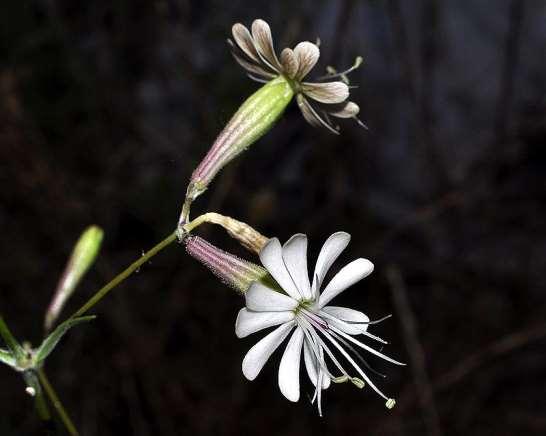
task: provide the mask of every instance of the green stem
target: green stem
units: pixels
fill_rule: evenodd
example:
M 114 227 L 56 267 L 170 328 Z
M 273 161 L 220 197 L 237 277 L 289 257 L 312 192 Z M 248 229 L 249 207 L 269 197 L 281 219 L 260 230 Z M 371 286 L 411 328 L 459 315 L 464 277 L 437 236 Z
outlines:
M 43 369 L 39 369 L 38 372 L 39 378 L 43 388 L 56 411 L 59 416 L 68 433 L 72 436 L 79 436 L 79 433 L 76 428 L 74 424 L 63 405 L 53 387 L 49 381 Z
M 36 393 L 35 402 L 35 406 L 38 414 L 41 420 L 46 421 L 50 421 L 51 419 L 51 415 L 49 409 L 45 400 L 42 392 L 38 392 Z
M 77 311 L 69 318 L 72 319 L 82 316 L 84 314 L 97 304 L 100 300 L 114 288 L 122 282 L 159 252 L 169 245 L 177 239 L 177 233 L 174 232 L 151 249 L 145 253 L 137 260 L 119 274 L 112 280 L 100 289 Z
M 17 341 L 13 335 L 2 317 L 0 315 L 0 334 L 8 347 L 17 361 L 21 361 L 25 356 L 23 349 Z

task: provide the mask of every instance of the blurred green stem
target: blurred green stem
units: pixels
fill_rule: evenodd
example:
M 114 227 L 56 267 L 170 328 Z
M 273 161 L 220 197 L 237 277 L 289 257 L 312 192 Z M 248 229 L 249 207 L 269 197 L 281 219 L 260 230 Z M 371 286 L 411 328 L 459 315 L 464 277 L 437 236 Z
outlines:
M 35 402 L 35 406 L 38 414 L 40 418 L 44 421 L 50 421 L 51 419 L 51 415 L 49 409 L 45 400 L 42 391 L 41 393 L 40 391 L 36 393 Z
M 53 387 L 49 381 L 43 369 L 39 369 L 38 374 L 41 384 L 48 397 L 60 418 L 68 433 L 72 436 L 79 436 L 79 432 L 77 430 L 70 417 L 66 411 Z M 42 396 L 41 401 L 43 405 L 48 409 Z M 37 396 L 37 401 L 36 403 L 39 411 L 39 402 Z M 50 419 L 48 418 L 44 418 L 40 415 L 44 419 Z
M 159 252 L 172 243 L 177 240 L 177 235 L 175 231 L 166 238 L 160 242 L 151 249 L 145 253 L 137 260 L 119 274 L 112 280 L 100 289 L 77 311 L 69 318 L 71 319 L 82 316 L 93 307 L 114 288 L 122 282 Z

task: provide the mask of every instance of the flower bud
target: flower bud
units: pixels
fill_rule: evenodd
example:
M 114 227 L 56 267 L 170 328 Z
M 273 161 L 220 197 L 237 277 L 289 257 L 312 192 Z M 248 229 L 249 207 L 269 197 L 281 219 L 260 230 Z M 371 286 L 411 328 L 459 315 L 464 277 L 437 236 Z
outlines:
M 234 115 L 220 134 L 205 157 L 193 173 L 188 188 L 185 201 L 189 203 L 205 191 L 212 180 L 221 169 L 263 135 L 273 126 L 291 100 L 294 94 L 291 86 L 283 76 L 279 76 L 264 85 L 248 98 Z M 188 216 L 182 216 L 184 221 Z
M 240 293 L 245 293 L 254 281 L 268 280 L 269 274 L 266 269 L 262 267 L 237 257 L 216 247 L 198 236 L 188 236 L 184 241 L 188 253 L 203 264 L 224 283 L 233 288 Z
M 45 329 L 49 331 L 55 321 L 81 279 L 93 263 L 98 254 L 103 237 L 103 230 L 96 226 L 90 226 L 83 233 L 75 246 L 61 278 L 59 282 L 55 293 L 46 313 L 45 322 Z

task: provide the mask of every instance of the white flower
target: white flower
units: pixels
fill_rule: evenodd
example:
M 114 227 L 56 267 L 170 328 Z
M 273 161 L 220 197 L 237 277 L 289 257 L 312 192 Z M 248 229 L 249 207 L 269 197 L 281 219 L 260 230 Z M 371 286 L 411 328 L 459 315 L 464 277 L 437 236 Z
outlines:
M 228 39 L 232 54 L 237 62 L 246 70 L 250 78 L 263 84 L 280 76 L 288 81 L 295 92 L 298 105 L 306 121 L 315 127 L 324 127 L 333 133 L 339 134 L 339 127 L 331 120 L 330 116 L 338 118 L 354 118 L 361 126 L 366 127 L 357 117 L 359 110 L 359 106 L 348 99 L 350 95 L 347 74 L 359 67 L 362 62 L 362 58 L 358 57 L 353 66 L 342 72 L 338 72 L 329 66 L 327 74 L 311 82 L 304 80 L 318 62 L 320 51 L 317 45 L 308 41 L 298 43 L 293 49 L 287 48 L 283 49 L 279 58 L 275 52 L 272 35 L 269 25 L 264 20 L 258 19 L 253 21 L 251 31 L 241 23 L 236 23 L 232 28 L 233 41 Z
M 331 300 L 346 289 L 370 274 L 373 270 L 373 263 L 363 258 L 354 260 L 339 271 L 320 293 L 323 280 L 333 263 L 349 243 L 350 235 L 344 232 L 337 232 L 330 236 L 324 244 L 318 258 L 311 283 L 309 279 L 307 265 L 307 236 L 296 233 L 282 248 L 278 238 L 270 239 L 260 252 L 260 260 L 285 293 L 281 293 L 258 282 L 253 283 L 245 295 L 246 307 L 240 310 L 236 322 L 235 330 L 238 337 L 242 338 L 268 327 L 278 326 L 249 350 L 242 363 L 243 375 L 250 380 L 254 380 L 272 354 L 287 337 L 292 333 L 280 362 L 278 381 L 282 394 L 291 401 L 298 402 L 300 395 L 299 370 L 302 351 L 307 374 L 315 387 L 315 398 L 321 415 L 321 391 L 328 388 L 332 382 L 351 382 L 362 389 L 366 381 L 386 401 L 388 408 L 394 407 L 394 400 L 387 398 L 375 385 L 355 359 L 368 366 L 357 350 L 357 347 L 394 364 L 402 364 L 353 337 L 363 335 L 382 344 L 386 342 L 366 331 L 369 325 L 380 321 L 372 321 L 363 313 L 349 308 L 327 305 Z

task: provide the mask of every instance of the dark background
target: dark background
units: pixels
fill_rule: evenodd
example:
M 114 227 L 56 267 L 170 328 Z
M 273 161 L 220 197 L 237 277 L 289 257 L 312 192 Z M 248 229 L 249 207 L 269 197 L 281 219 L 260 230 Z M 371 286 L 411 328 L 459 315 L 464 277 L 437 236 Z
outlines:
M 405 369 L 375 362 L 389 377 L 377 383 L 399 402 L 391 412 L 369 388 L 360 391 L 347 385 L 336 386 L 325 395 L 323 420 L 307 400 L 313 389 L 302 373 L 302 400 L 294 405 L 282 397 L 276 384 L 279 351 L 254 382 L 245 380 L 239 367 L 246 351 L 261 335 L 238 341 L 232 325 L 243 301 L 174 244 L 97 306 L 98 320 L 71 333 L 48 360 L 47 371 L 83 435 L 244 435 L 248 434 L 417 435 L 484 435 L 545 434 L 546 338 L 546 177 L 546 3 L 540 0 L 302 1 L 99 1 L 3 1 L 0 18 L 0 310 L 17 336 L 39 344 L 44 312 L 72 246 L 85 226 L 96 223 L 107 233 L 100 259 L 64 312 L 66 317 L 100 286 L 174 229 L 189 176 L 234 110 L 257 87 L 231 59 L 225 41 L 234 22 L 262 17 L 271 24 L 278 49 L 320 36 L 322 57 L 316 76 L 328 65 L 349 66 L 356 55 L 364 55 L 365 65 L 351 77 L 360 86 L 352 91 L 370 131 L 344 121 L 340 137 L 308 126 L 293 103 L 276 127 L 226 170 L 196 203 L 193 212 L 218 211 L 248 222 L 267 235 L 285 240 L 298 231 L 309 235 L 313 260 L 326 236 L 340 228 L 353 234 L 352 242 L 337 266 L 362 255 L 374 261 L 375 273 L 336 300 L 376 317 L 391 313 L 395 316 L 372 330 L 392 341 L 385 351 L 409 363 Z M 3 366 L 0 370 L 0 435 L 27 435 L 37 431 L 38 423 L 20 376 Z M 241 255 L 238 244 L 218 230 L 206 226 L 197 232 L 216 244 Z

